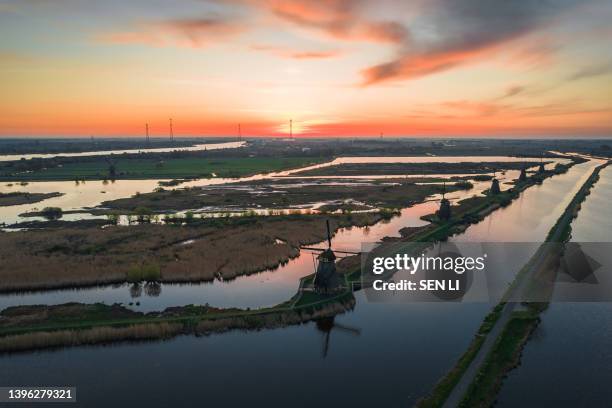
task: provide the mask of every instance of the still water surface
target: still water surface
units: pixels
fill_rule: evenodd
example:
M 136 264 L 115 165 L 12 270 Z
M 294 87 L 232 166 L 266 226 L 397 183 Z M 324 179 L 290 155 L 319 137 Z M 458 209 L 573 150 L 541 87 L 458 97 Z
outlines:
M 78 400 L 89 407 L 144 405 L 149 407 L 190 406 L 197 400 L 204 405 L 230 407 L 258 406 L 275 407 L 347 406 L 360 407 L 408 407 L 426 393 L 464 351 L 491 305 L 484 303 L 416 303 L 406 304 L 370 303 L 359 291 L 355 311 L 335 317 L 336 327 L 330 331 L 329 351 L 326 357 L 322 355 L 325 333 L 314 323 L 280 329 L 255 332 L 238 331 L 199 338 L 185 335 L 165 342 L 79 348 L 0 357 L 0 385 L 69 385 L 78 387 Z M 561 202 L 566 202 L 577 189 L 576 183 L 588 174 L 594 163 L 576 165 L 567 174 L 558 176 L 528 190 L 507 208 L 469 228 L 458 239 L 495 240 L 500 236 L 518 241 L 541 241 L 561 213 Z M 530 211 L 545 202 L 546 209 Z M 515 228 L 517 221 L 523 228 Z
M 44 159 L 58 157 L 77 157 L 109 155 L 148 153 L 159 153 L 179 151 L 217 150 L 221 149 L 236 148 L 244 146 L 247 142 L 227 142 L 223 143 L 215 143 L 197 144 L 193 146 L 187 147 L 150 148 L 138 149 L 115 150 L 82 152 L 74 153 L 33 154 L 20 154 L 0 155 L 0 161 L 28 160 L 35 158 Z
M 609 384 L 612 376 L 612 303 L 553 303 L 542 315 L 542 320 L 523 352 L 521 366 L 510 373 L 503 386 L 499 398 L 499 407 L 525 406 L 609 406 L 612 399 L 612 389 Z M 612 227 L 612 168 L 608 167 L 601 172 L 600 179 L 592 190 L 572 226 L 572 242 L 610 242 Z
M 271 306 L 283 302 L 292 296 L 298 287 L 299 279 L 314 272 L 314 255 L 303 250 L 298 257 L 275 269 L 247 276 L 242 276 L 230 281 L 214 281 L 205 283 L 183 284 L 161 284 L 161 292 L 149 297 L 145 291 L 137 291 L 129 284 L 76 289 L 58 290 L 16 294 L 0 294 L 0 309 L 10 306 L 26 304 L 60 304 L 68 302 L 82 302 L 86 303 L 101 302 L 109 304 L 121 303 L 135 310 L 146 311 L 162 310 L 167 307 L 206 303 L 219 307 L 230 307 L 253 308 Z M 334 249 L 359 252 L 363 242 L 378 242 L 385 237 L 399 237 L 399 230 L 407 226 L 414 227 L 428 224 L 419 217 L 436 212 L 438 204 L 434 199 L 402 210 L 401 215 L 366 228 L 353 227 L 340 229 L 333 238 Z M 474 188 L 466 191 L 457 191 L 447 196 L 452 201 L 457 201 L 482 192 L 490 186 L 490 182 L 474 182 Z M 499 179 L 511 180 L 519 176 L 517 171 L 509 171 Z M 507 189 L 502 180 L 501 189 Z M 136 298 L 133 293 L 140 294 Z
M 159 186 L 159 181 L 170 181 L 166 179 L 152 179 L 150 180 L 118 180 L 113 182 L 91 181 L 76 183 L 72 181 L 32 182 L 22 185 L 17 182 L 0 183 L 0 193 L 20 192 L 41 193 L 60 192 L 62 196 L 47 199 L 37 203 L 14 206 L 0 207 L 0 226 L 3 222 L 8 225 L 25 220 L 43 220 L 39 217 L 22 218 L 20 214 L 39 210 L 46 207 L 58 207 L 66 211 L 76 211 L 98 206 L 103 202 L 130 197 L 138 193 L 149 193 Z M 310 177 L 297 177 L 293 174 L 302 171 L 346 163 L 432 162 L 472 162 L 489 161 L 510 162 L 533 161 L 533 159 L 498 156 L 473 157 L 465 156 L 442 158 L 417 156 L 419 157 L 348 157 L 336 159 L 330 162 L 296 169 L 260 174 L 239 178 L 214 178 L 194 180 L 175 187 L 166 187 L 166 189 L 215 186 L 231 183 L 250 182 L 285 177 L 295 178 L 297 182 L 307 182 Z M 72 220 L 100 218 L 84 212 L 83 213 L 67 214 L 62 218 L 65 220 Z M 349 176 L 350 179 L 361 179 L 400 178 L 402 175 L 386 176 L 382 175 L 370 176 Z M 566 163 L 567 159 L 557 158 L 546 167 L 550 168 L 557 163 Z M 455 175 L 434 175 L 427 177 L 451 177 Z M 314 177 L 320 179 L 345 177 L 332 177 Z M 413 175 L 408 177 L 420 177 L 423 175 Z

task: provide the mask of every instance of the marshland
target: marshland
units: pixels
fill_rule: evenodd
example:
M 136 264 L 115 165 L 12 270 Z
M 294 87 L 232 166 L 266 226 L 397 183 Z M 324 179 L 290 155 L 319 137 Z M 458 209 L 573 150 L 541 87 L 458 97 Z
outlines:
M 313 273 L 313 256 L 299 246 L 325 246 L 325 220 L 330 219 L 335 250 L 359 251 L 363 243 L 415 238 L 442 221 L 435 218 L 442 192 L 451 201 L 456 219 L 450 240 L 469 241 L 543 239 L 596 161 L 549 154 L 545 148 L 529 157 L 503 156 L 462 156 L 447 148 L 448 166 L 437 155 L 428 166 L 425 145 L 422 156 L 397 158 L 397 151 L 378 141 L 357 142 L 372 149 L 371 164 L 367 158 L 335 157 L 332 141 L 324 155 L 304 157 L 302 174 L 295 162 L 243 177 L 199 177 L 177 173 L 172 178 L 191 179 L 174 185 L 159 186 L 160 177 L 144 180 L 111 196 L 98 192 L 131 180 L 70 182 L 60 181 L 36 182 L 18 188 L 39 191 L 69 182 L 63 193 L 69 196 L 76 191 L 91 191 L 94 196 L 85 204 L 60 205 L 62 217 L 53 221 L 20 215 L 54 206 L 62 196 L 20 207 L 17 214 L 6 213 L 7 232 L 0 233 L 2 333 L 3 363 L 16 370 L 15 382 L 35 373 L 16 369 L 33 354 L 11 352 L 49 348 L 40 355 L 57 361 L 65 380 L 84 385 L 89 375 L 74 364 L 76 354 L 106 370 L 125 352 L 140 363 L 122 368 L 139 383 L 156 381 L 148 372 L 156 364 L 169 368 L 179 352 L 188 354 L 195 364 L 207 364 L 211 371 L 203 376 L 212 387 L 236 369 L 251 371 L 234 356 L 248 350 L 249 361 L 258 365 L 282 361 L 282 366 L 300 365 L 305 373 L 317 373 L 330 381 L 344 374 L 350 382 L 381 368 L 390 350 L 398 359 L 384 364 L 386 375 L 373 386 L 405 387 L 406 374 L 416 379 L 410 385 L 411 402 L 427 394 L 443 373 L 462 354 L 491 306 L 486 304 L 379 304 L 368 302 L 360 290 L 352 294 L 354 300 L 298 314 L 284 310 L 298 292 L 300 281 Z M 277 400 L 289 402 L 297 387 L 285 381 Z M 359 264 L 349 257 L 340 261 L 339 270 L 350 275 Z M 502 194 L 492 199 L 488 194 L 492 175 L 499 179 Z M 253 154 L 263 148 L 256 142 L 236 149 L 236 155 Z M 366 356 L 360 368 L 341 356 L 348 353 Z M 326 360 L 319 358 L 326 337 L 330 342 Z M 290 157 L 301 157 L 292 143 L 286 143 Z M 227 157 L 218 161 L 220 175 L 230 150 L 217 153 Z M 518 182 L 521 169 L 527 169 L 528 183 Z M 519 143 L 509 151 L 524 156 Z M 155 361 L 146 361 L 143 353 L 155 353 Z M 418 347 L 424 341 L 431 345 L 429 352 Z M 115 347 L 90 347 L 121 341 Z M 322 143 L 313 140 L 312 150 L 321 149 Z M 311 398 L 323 397 L 324 390 L 317 390 Z M 237 379 L 242 387 L 249 387 L 247 379 Z M 307 307 L 312 299 L 305 298 L 299 307 Z M 545 173 L 537 172 L 541 161 L 546 167 Z M 47 374 L 39 373 L 37 379 L 44 382 Z M 270 142 L 278 152 L 281 142 Z M 384 402 L 397 401 L 389 394 Z M 117 222 L 123 216 L 130 222 Z M 411 360 L 409 368 L 402 361 Z M 188 384 L 192 381 L 179 375 Z
M 295 214 L 275 217 L 242 217 L 215 219 L 196 219 L 182 226 L 166 226 L 146 223 L 129 227 L 109 225 L 105 228 L 97 227 L 63 227 L 0 234 L 0 257 L 3 265 L 0 271 L 0 292 L 25 291 L 131 282 L 133 276 L 144 270 L 154 270 L 156 275 L 149 279 L 139 279 L 135 281 L 152 280 L 163 282 L 193 282 L 210 281 L 216 278 L 226 280 L 274 268 L 297 256 L 301 245 L 316 243 L 325 240 L 325 225 L 320 216 Z M 366 227 L 391 217 L 393 213 L 371 212 L 329 216 L 333 230 L 345 227 Z

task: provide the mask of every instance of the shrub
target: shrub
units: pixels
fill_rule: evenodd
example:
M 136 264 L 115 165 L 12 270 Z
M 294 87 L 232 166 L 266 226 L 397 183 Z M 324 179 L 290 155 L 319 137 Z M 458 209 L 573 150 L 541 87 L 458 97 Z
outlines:
M 160 266 L 156 264 L 148 263 L 142 263 L 142 264 L 134 266 L 128 270 L 127 275 L 127 281 L 131 283 L 148 282 L 154 282 L 158 281 L 161 277 L 161 273 Z
M 61 208 L 57 207 L 46 207 L 41 211 L 41 215 L 48 220 L 55 220 L 59 219 L 63 216 L 63 212 Z
M 187 211 L 185 214 L 185 222 L 187 223 L 189 223 L 193 222 L 194 218 L 194 213 L 191 211 Z
M 398 215 L 402 212 L 398 210 L 390 208 L 380 208 L 379 213 L 383 219 L 390 219 L 397 215 Z
M 458 188 L 468 190 L 473 188 L 473 184 L 471 182 L 463 180 L 464 181 L 458 181 L 454 183 L 454 186 Z

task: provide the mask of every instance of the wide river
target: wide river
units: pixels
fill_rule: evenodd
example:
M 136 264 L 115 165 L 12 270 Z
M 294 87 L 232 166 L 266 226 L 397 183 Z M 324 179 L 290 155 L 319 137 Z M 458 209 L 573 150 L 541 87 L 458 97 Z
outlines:
M 178 151 L 189 151 L 214 150 L 243 147 L 247 142 L 240 142 L 209 143 L 203 144 L 198 144 L 188 147 L 149 148 L 139 149 L 113 150 L 95 151 L 72 153 L 35 154 L 18 154 L 0 155 L 0 161 L 29 160 L 29 159 L 38 158 L 44 159 L 58 157 L 79 157 L 90 156 L 113 155 L 127 154 L 150 153 L 160 153 Z
M 150 407 L 187 406 L 186 401 L 201 401 L 202 405 L 230 407 L 258 406 L 275 407 L 309 407 L 322 404 L 361 407 L 403 407 L 411 405 L 428 391 L 464 351 L 491 305 L 487 303 L 420 303 L 400 304 L 368 302 L 362 292 L 358 292 L 354 311 L 335 317 L 335 326 L 329 334 L 329 351 L 325 357 L 322 352 L 326 334 L 314 323 L 280 329 L 254 332 L 237 331 L 204 337 L 182 336 L 168 341 L 98 347 L 85 347 L 0 357 L 0 384 L 8 386 L 27 385 L 67 385 L 78 387 L 78 401 L 89 407 L 144 405 Z M 490 215 L 454 239 L 468 241 L 541 241 L 596 163 L 590 162 L 574 166 L 567 174 L 557 176 L 527 190 L 509 206 Z M 419 216 L 436 208 L 433 202 L 403 210 L 401 218 L 366 229 L 342 230 L 334 239 L 334 246 L 351 248 L 363 241 L 372 242 L 385 235 L 396 235 L 399 227 L 420 224 Z M 284 275 L 295 286 L 301 269 L 312 272 L 311 259 L 303 255 L 277 271 L 254 276 Z M 170 289 L 164 286 L 162 297 Z

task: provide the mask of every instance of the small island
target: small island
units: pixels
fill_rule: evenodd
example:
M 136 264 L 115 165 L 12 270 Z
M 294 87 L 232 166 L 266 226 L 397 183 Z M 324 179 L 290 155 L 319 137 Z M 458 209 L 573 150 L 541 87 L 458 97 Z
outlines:
M 46 193 L 38 193 L 16 192 L 9 193 L 0 193 L 0 207 L 7 206 L 21 205 L 26 204 L 35 203 L 51 198 L 62 196 L 63 194 L 58 192 Z

